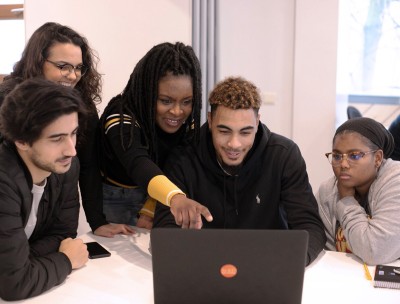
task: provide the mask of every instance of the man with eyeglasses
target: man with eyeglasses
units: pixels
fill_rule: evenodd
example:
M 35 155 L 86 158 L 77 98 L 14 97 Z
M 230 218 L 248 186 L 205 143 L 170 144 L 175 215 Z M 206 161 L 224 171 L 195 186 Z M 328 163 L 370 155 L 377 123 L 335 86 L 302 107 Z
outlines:
M 325 154 L 332 166 L 334 176 L 328 180 L 322 183 L 316 196 L 318 202 L 320 215 L 324 224 L 327 238 L 326 249 L 352 253 L 359 257 L 366 263 L 372 265 L 388 263 L 392 262 L 400 257 L 400 163 L 389 158 L 394 148 L 393 138 L 389 131 L 381 124 L 370 118 L 363 117 L 348 120 L 337 129 L 333 139 L 332 151 Z
M 322 222 L 319 216 L 317 204 L 308 179 L 305 162 L 297 145 L 289 139 L 270 131 L 260 120 L 259 110 L 261 103 L 260 95 L 255 85 L 240 77 L 231 77 L 219 83 L 211 93 L 209 99 L 211 111 L 208 115 L 208 122 L 201 127 L 200 144 L 177 151 L 170 159 L 165 171 L 172 181 L 191 198 L 206 206 L 214 217 L 212 222 L 203 221 L 203 228 L 236 229 L 297 229 L 307 231 L 309 236 L 307 264 L 311 263 L 322 250 L 326 240 Z M 153 227 L 176 227 L 175 221 L 169 210 L 161 206 L 157 206 Z

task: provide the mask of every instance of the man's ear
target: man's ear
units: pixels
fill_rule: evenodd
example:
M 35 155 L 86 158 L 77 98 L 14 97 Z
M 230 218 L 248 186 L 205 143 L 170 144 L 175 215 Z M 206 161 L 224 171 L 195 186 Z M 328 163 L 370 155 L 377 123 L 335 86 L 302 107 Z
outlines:
M 26 151 L 30 146 L 29 144 L 23 141 L 19 140 L 18 140 L 14 142 L 16 147 L 17 147 L 17 149 L 24 151 Z

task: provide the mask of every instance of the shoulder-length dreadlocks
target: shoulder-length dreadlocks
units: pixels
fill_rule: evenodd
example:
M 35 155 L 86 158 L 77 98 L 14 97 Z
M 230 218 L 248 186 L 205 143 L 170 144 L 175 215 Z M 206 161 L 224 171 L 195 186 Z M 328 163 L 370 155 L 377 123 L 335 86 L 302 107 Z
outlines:
M 149 144 L 149 153 L 153 160 L 157 161 L 157 149 L 155 127 L 156 105 L 158 97 L 158 84 L 160 79 L 170 73 L 174 75 L 187 75 L 191 77 L 193 89 L 193 104 L 191 116 L 188 120 L 188 124 L 194 126 L 187 128 L 185 135 L 185 140 L 196 143 L 199 137 L 200 121 L 200 113 L 202 104 L 201 81 L 201 74 L 199 61 L 191 47 L 187 46 L 180 42 L 174 44 L 168 43 L 158 44 L 151 49 L 136 65 L 122 94 L 113 99 L 121 99 L 120 113 L 127 113 L 136 119 L 143 130 Z M 132 144 L 133 138 L 133 130 L 134 124 L 132 124 L 131 136 L 127 142 L 128 147 Z M 123 139 L 121 123 L 121 141 Z

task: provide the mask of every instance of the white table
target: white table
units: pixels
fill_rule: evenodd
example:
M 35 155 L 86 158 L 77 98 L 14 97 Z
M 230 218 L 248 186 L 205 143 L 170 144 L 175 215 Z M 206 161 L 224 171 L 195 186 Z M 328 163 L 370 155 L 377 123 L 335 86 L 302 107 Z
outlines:
M 82 303 L 89 304 L 116 303 L 120 304 L 127 303 L 153 303 L 152 267 L 151 256 L 148 249 L 150 232 L 143 229 L 137 229 L 137 234 L 133 236 L 125 236 L 119 235 L 111 239 L 94 236 L 91 232 L 80 237 L 85 241 L 98 241 L 112 253 L 111 257 L 90 260 L 83 268 L 73 271 L 64 283 L 39 296 L 26 300 L 11 303 L 54 303 L 58 304 L 67 303 Z M 303 292 L 303 304 L 335 304 L 339 303 L 346 304 L 374 304 L 379 303 L 390 304 L 400 304 L 400 290 L 396 290 L 380 288 L 374 288 L 371 281 L 366 280 L 362 263 L 353 255 L 327 251 L 321 253 L 317 260 L 307 267 L 305 277 Z M 372 276 L 374 272 L 374 267 L 369 267 Z M 394 264 L 400 265 L 400 260 Z
M 302 304 L 309 304 L 319 303 L 328 304 L 400 304 L 400 290 L 396 289 L 376 288 L 373 287 L 373 281 L 366 280 L 363 264 L 360 259 L 351 254 L 329 251 L 324 251 L 319 256 L 311 265 L 306 268 L 303 289 L 303 293 Z M 375 266 L 368 266 L 370 273 L 373 279 Z M 400 260 L 397 260 L 393 265 L 400 265 Z

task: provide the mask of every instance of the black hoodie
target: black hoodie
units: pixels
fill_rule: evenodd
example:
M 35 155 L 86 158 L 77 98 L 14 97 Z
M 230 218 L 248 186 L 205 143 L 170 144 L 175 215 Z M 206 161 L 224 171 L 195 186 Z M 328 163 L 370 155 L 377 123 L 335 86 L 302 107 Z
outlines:
M 210 132 L 207 123 L 202 126 L 199 146 L 190 146 L 176 150 L 172 153 L 166 164 L 165 173 L 188 197 L 206 206 L 210 211 L 214 219 L 210 224 L 203 219 L 203 228 L 250 229 L 299 229 L 308 231 L 309 235 L 308 258 L 307 264 L 312 262 L 323 248 L 326 241 L 323 225 L 319 216 L 317 204 L 310 185 L 304 160 L 297 145 L 291 140 L 272 132 L 260 122 L 254 144 L 243 162 L 242 166 L 235 175 L 230 175 L 223 171 L 218 163 Z M 158 203 L 154 221 L 154 227 L 167 227 L 176 226 L 174 218 L 168 209 Z

